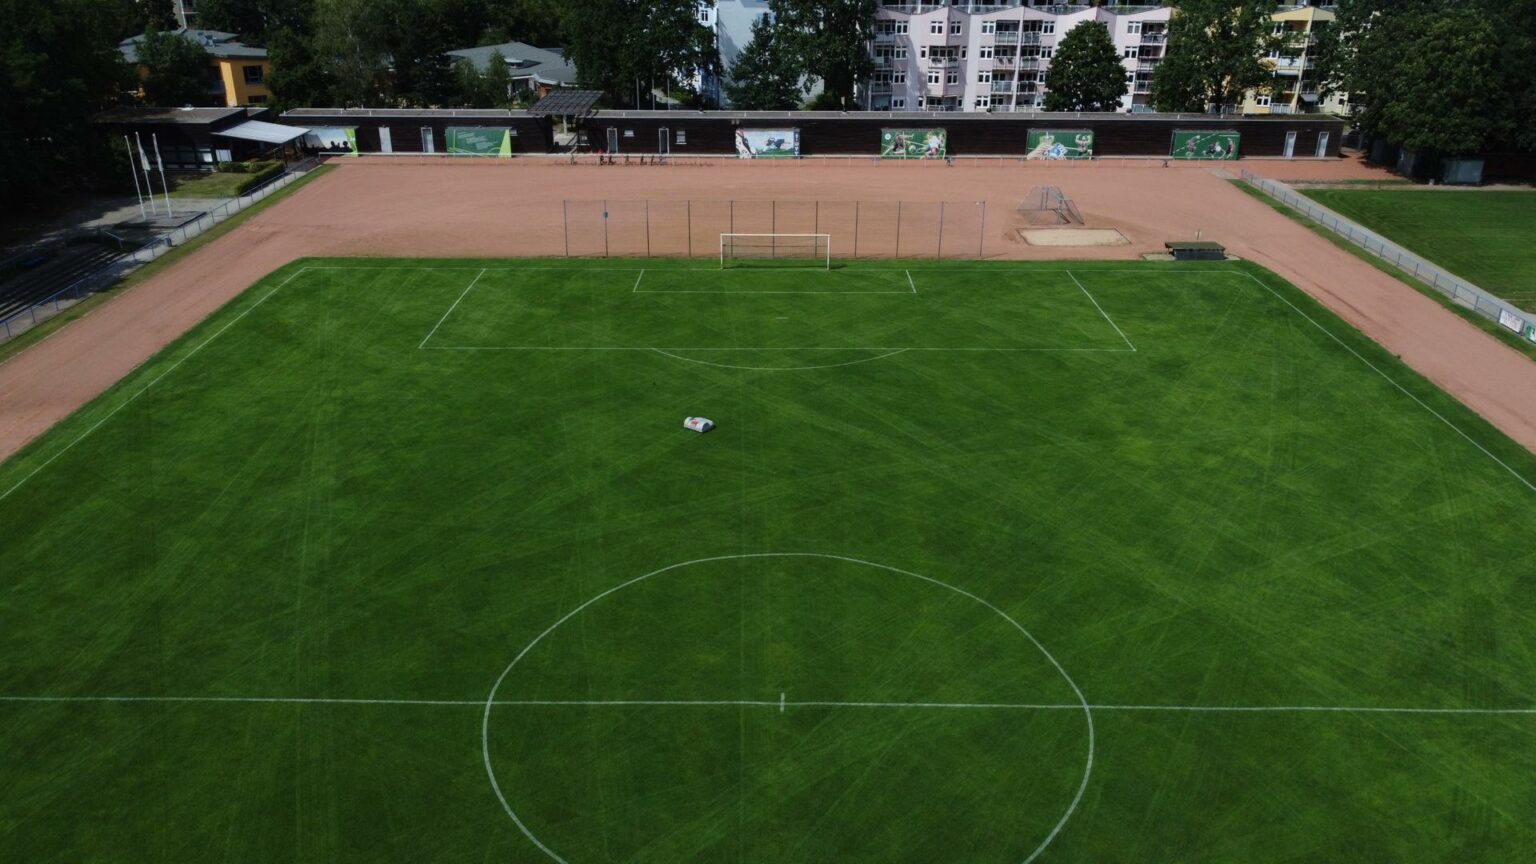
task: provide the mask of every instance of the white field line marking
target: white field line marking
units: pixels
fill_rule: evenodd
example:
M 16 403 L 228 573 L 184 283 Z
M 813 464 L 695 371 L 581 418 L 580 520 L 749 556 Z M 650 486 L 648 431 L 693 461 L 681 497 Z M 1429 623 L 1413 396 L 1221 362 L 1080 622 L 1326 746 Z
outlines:
M 1374 372 L 1456 433 L 1532 491 L 1536 491 L 1536 485 L 1485 448 L 1458 426 L 1428 405 L 1341 339 L 1318 322 L 1288 299 L 1252 274 L 1244 273 L 1251 279 L 1289 307 L 1363 363 Z
M 918 293 L 910 270 L 904 270 L 907 280 L 911 289 L 911 293 L 916 294 Z
M 83 432 L 0 495 L 0 501 L 4 500 L 36 475 L 74 447 L 192 357 L 261 305 L 268 299 L 309 268 L 301 268 L 207 338 Z
M 872 362 L 905 353 L 909 349 L 899 349 L 841 363 L 777 367 L 765 367 L 718 363 L 689 357 L 659 349 L 648 349 L 655 353 L 685 362 L 712 367 L 737 370 L 782 372 L 783 371 L 806 371 L 838 368 Z
M 1128 338 L 1081 282 L 1069 269 L 1066 273 L 1090 300 L 1099 312 L 1115 331 L 1124 340 L 1132 352 L 1137 350 Z
M 535 836 L 512 808 L 496 776 L 490 753 L 490 722 L 498 691 L 517 664 L 549 635 L 587 608 L 609 596 L 658 575 L 689 566 L 723 561 L 780 558 L 817 558 L 855 564 L 909 577 L 952 592 L 975 602 L 1000 617 L 1016 630 L 1041 653 L 1071 689 L 1083 714 L 1087 732 L 1087 750 L 1082 778 L 1068 807 L 1045 838 L 1021 864 L 1030 864 L 1039 857 L 1066 825 L 1084 796 L 1092 774 L 1096 745 L 1095 727 L 1091 707 L 1083 692 L 1061 664 L 1033 634 L 1005 611 L 981 597 L 957 586 L 917 573 L 848 556 L 810 552 L 769 552 L 713 556 L 669 565 L 613 586 L 573 608 L 532 639 L 508 664 L 496 679 L 487 695 L 482 720 L 482 757 L 487 776 L 504 810 L 523 834 L 549 857 L 564 864 L 564 860 Z
M 719 273 L 718 269 L 711 267 L 562 267 L 540 266 L 518 267 L 457 267 L 366 265 L 345 266 L 329 265 L 307 265 L 304 270 L 386 270 L 452 272 L 477 272 L 483 269 L 489 272 L 547 271 L 582 272 L 634 272 L 644 269 L 654 272 L 696 272 Z M 995 266 L 910 267 L 905 272 L 992 272 L 1018 275 L 1036 273 L 1065 273 L 1073 271 L 1063 268 L 1014 267 L 1006 263 Z M 1091 273 L 1126 272 L 1160 275 L 1174 273 L 1198 275 L 1211 274 L 1238 274 L 1247 275 L 1246 271 L 1234 269 L 1176 268 L 1149 267 L 1145 269 L 1131 268 L 1075 268 L 1077 272 Z M 794 272 L 799 276 L 844 273 L 896 273 L 895 268 L 879 267 L 842 267 L 830 271 L 808 269 Z
M 482 268 L 477 275 L 442 316 L 419 344 L 418 349 L 425 348 L 427 343 L 471 291 L 487 271 Z
M 651 293 L 649 292 L 640 292 L 639 288 L 645 274 L 645 269 L 641 269 L 632 288 L 632 293 Z
M 742 707 L 785 710 L 789 707 L 913 710 L 1006 711 L 1082 711 L 1081 703 L 947 702 L 820 700 L 788 700 L 783 692 L 779 700 L 722 699 L 716 700 L 642 699 L 584 700 L 495 700 L 494 706 L 514 708 L 565 707 L 696 707 L 703 708 Z M 0 696 L 0 703 L 127 704 L 278 704 L 360 706 L 485 707 L 485 700 L 418 699 L 396 698 L 157 696 Z M 1473 708 L 1322 705 L 1222 705 L 1088 704 L 1091 711 L 1215 714 L 1243 713 L 1264 714 L 1308 713 L 1474 716 L 1536 716 L 1536 707 Z
M 785 712 L 786 700 L 786 693 L 782 691 L 781 692 L 779 703 L 779 711 L 781 714 Z
M 831 297 L 861 295 L 907 295 L 913 292 L 901 291 L 794 291 L 790 290 L 776 291 L 731 291 L 707 289 L 696 290 L 648 289 L 637 293 L 660 294 L 734 295 L 739 296 L 792 295 L 811 295 Z
M 1113 353 L 1135 353 L 1134 349 L 1112 348 L 1054 348 L 1050 347 L 1032 348 L 1027 347 L 1015 348 L 922 347 L 908 348 L 826 347 L 706 347 L 668 348 L 610 346 L 427 346 L 422 350 L 435 351 L 556 351 L 637 352 L 818 352 L 931 352 L 1026 353 L 1048 352 Z

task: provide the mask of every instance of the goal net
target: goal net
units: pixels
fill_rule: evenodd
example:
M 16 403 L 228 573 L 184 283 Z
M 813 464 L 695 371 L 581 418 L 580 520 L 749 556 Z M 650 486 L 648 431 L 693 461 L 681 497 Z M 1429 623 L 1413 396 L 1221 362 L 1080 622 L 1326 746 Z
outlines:
M 1031 189 L 1019 206 L 1018 210 L 1030 225 L 1081 225 L 1085 224 L 1082 216 L 1073 202 L 1056 186 L 1036 186 Z
M 722 269 L 733 266 L 753 266 L 772 261 L 792 266 L 810 266 L 830 270 L 830 234 L 748 234 L 726 233 L 721 235 L 720 260 Z

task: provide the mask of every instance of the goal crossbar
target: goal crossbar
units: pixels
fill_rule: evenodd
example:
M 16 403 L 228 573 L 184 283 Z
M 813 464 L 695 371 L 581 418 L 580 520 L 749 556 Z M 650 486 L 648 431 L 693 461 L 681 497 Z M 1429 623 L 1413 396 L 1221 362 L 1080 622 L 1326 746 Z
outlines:
M 732 261 L 761 261 L 768 260 L 792 262 L 800 261 L 830 270 L 830 234 L 776 233 L 721 233 L 720 238 L 720 268 L 725 269 Z

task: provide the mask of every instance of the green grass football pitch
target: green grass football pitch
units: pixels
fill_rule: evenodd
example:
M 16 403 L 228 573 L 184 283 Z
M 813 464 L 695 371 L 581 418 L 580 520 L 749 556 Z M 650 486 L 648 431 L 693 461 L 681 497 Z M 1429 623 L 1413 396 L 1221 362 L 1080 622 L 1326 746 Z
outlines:
M 673 262 L 305 261 L 274 273 L 0 469 L 0 845 L 9 861 L 1095 862 L 1116 861 L 1521 861 L 1536 849 L 1536 460 L 1273 274 L 1246 264 L 979 264 L 717 271 Z M 682 429 L 686 414 L 718 422 L 706 436 Z
M 1536 311 L 1536 216 L 1536 193 L 1525 191 L 1462 191 L 1306 189 L 1306 195 L 1415 252 L 1455 274 L 1524 309 Z

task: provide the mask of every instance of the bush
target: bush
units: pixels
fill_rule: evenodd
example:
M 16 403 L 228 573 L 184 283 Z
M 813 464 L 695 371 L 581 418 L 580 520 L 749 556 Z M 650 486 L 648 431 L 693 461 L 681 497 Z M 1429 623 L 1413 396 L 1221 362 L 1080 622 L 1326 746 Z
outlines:
M 251 161 L 239 162 L 235 161 L 220 163 L 215 170 L 221 173 L 258 174 L 268 170 L 272 166 L 281 166 L 278 162 L 269 160 Z
M 251 189 L 282 173 L 284 169 L 283 163 L 272 161 L 267 162 L 247 163 L 250 169 L 250 176 L 239 183 L 236 188 L 237 194 L 244 194 Z

